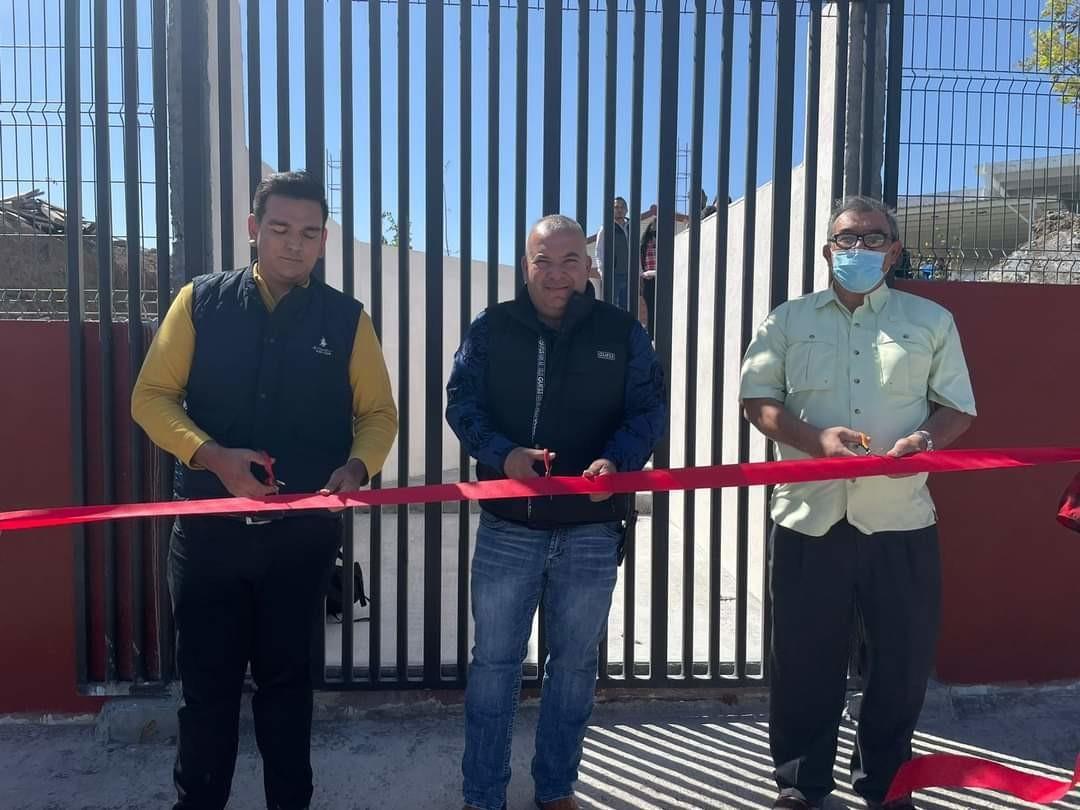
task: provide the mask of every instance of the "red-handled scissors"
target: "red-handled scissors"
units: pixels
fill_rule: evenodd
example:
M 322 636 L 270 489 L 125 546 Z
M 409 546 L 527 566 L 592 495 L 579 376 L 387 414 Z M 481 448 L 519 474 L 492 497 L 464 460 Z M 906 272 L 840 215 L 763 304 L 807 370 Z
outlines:
M 262 451 L 262 460 L 261 464 L 265 469 L 267 476 L 267 483 L 272 486 L 280 487 L 284 487 L 285 483 L 277 479 L 276 478 L 273 471 L 273 460 L 268 453 Z

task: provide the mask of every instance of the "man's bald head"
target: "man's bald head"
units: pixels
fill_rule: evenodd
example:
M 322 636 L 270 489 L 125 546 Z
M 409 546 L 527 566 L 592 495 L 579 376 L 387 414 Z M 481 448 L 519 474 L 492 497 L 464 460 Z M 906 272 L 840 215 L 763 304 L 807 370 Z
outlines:
M 531 254 L 531 247 L 536 239 L 560 233 L 566 233 L 576 235 L 584 243 L 586 239 L 583 229 L 577 221 L 565 215 L 556 214 L 543 217 L 534 224 L 528 235 L 526 245 L 526 252 L 527 256 Z
M 586 238 L 580 225 L 572 218 L 561 215 L 550 215 L 542 218 L 531 229 L 526 242 L 526 254 L 521 260 L 528 293 L 538 314 L 543 321 L 557 328 L 574 293 L 585 293 L 590 260 L 586 250 Z

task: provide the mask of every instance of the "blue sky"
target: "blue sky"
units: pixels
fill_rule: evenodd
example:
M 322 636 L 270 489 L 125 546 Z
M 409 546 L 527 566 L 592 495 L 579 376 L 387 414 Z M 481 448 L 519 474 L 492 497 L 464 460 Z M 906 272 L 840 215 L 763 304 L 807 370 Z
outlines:
M 926 193 L 977 186 L 975 165 L 991 161 L 1076 150 L 1078 116 L 1046 93 L 1045 83 L 1011 70 L 1030 47 L 1027 33 L 1042 4 L 1038 0 L 910 0 L 905 37 L 905 94 L 902 120 L 901 193 Z M 26 44 L 56 46 L 62 39 L 61 0 L 10 0 L 12 13 L 0 12 L 0 197 L 35 186 L 45 188 L 56 203 L 63 205 L 63 183 L 46 186 L 45 177 L 62 180 L 61 50 L 57 47 L 16 48 Z M 458 252 L 463 217 L 471 222 L 475 258 L 486 258 L 487 190 L 488 7 L 473 7 L 473 141 L 473 211 L 461 212 L 459 7 L 447 6 L 445 14 L 445 171 L 449 249 Z M 499 260 L 511 262 L 514 243 L 516 8 L 501 9 Z M 410 138 L 412 233 L 414 247 L 423 246 L 425 186 L 425 31 L 423 5 L 411 5 Z M 367 3 L 354 3 L 354 101 L 356 220 L 358 238 L 369 240 L 368 86 Z M 605 14 L 591 11 L 589 146 L 589 231 L 596 230 L 603 213 L 603 179 Z M 397 5 L 383 4 L 382 11 L 383 140 L 382 209 L 394 212 L 397 202 Z M 575 214 L 577 106 L 577 11 L 564 16 L 561 202 L 564 212 Z M 527 220 L 540 214 L 542 126 L 543 14 L 530 10 Z M 643 209 L 656 199 L 658 148 L 660 15 L 646 14 Z M 616 192 L 629 197 L 632 15 L 620 12 L 616 108 Z M 748 17 L 740 13 L 735 20 L 735 39 L 730 196 L 742 196 L 745 183 Z M 721 15 L 707 16 L 703 186 L 711 199 L 715 194 Z M 276 17 L 273 0 L 262 0 L 262 106 L 263 158 L 276 163 Z M 757 182 L 771 179 L 776 51 L 774 20 L 764 16 Z M 302 3 L 294 1 L 289 19 L 291 144 L 293 168 L 304 164 L 303 31 Z M 340 158 L 339 0 L 326 2 L 326 141 L 332 157 Z M 678 87 L 678 143 L 689 146 L 694 18 L 681 15 Z M 800 162 L 804 147 L 806 19 L 800 17 L 796 42 L 795 139 L 792 162 Z M 148 128 L 142 134 L 144 233 L 153 232 L 152 136 Z M 93 218 L 93 141 L 89 127 L 83 133 L 84 211 Z M 149 50 L 142 50 L 139 61 L 142 121 L 150 124 L 151 80 Z M 123 180 L 121 117 L 114 113 L 111 135 L 112 178 Z M 110 67 L 110 99 L 118 112 L 122 93 L 119 47 L 114 49 Z M 110 0 L 110 45 L 121 43 L 119 0 Z M 123 233 L 123 187 L 117 182 L 113 196 L 115 232 Z M 91 97 L 90 50 L 83 48 L 83 100 Z M 91 2 L 85 2 L 81 34 L 84 45 L 91 43 Z M 150 45 L 149 12 L 139 18 L 140 45 Z
M 474 256 L 486 255 L 488 166 L 488 7 L 473 8 L 472 203 Z M 516 9 L 501 8 L 500 133 L 500 257 L 504 262 L 512 259 L 516 136 Z M 460 245 L 461 146 L 460 141 L 460 8 L 448 5 L 445 15 L 444 149 L 449 247 L 454 254 Z M 410 65 L 410 188 L 414 247 L 423 244 L 425 184 L 425 22 L 423 6 L 412 5 Z M 355 172 L 358 238 L 369 239 L 370 170 L 368 147 L 368 21 L 366 4 L 356 4 L 354 16 L 354 85 Z M 383 209 L 394 211 L 398 198 L 397 155 L 397 5 L 382 5 L 382 77 Z M 589 231 L 601 224 L 603 190 L 605 14 L 593 11 L 591 16 L 589 142 Z M 528 125 L 527 221 L 541 214 L 543 109 L 543 12 L 530 9 Z M 572 11 L 564 17 L 562 86 L 566 101 L 562 117 L 561 207 L 565 213 L 575 214 L 577 173 L 576 158 L 577 130 L 578 14 Z M 657 188 L 660 34 L 660 15 L 647 14 L 645 44 L 645 114 L 643 118 L 643 209 L 655 201 Z M 633 15 L 620 14 L 616 106 L 616 192 L 629 198 Z M 721 17 L 708 15 L 706 51 L 713 67 L 705 82 L 705 151 L 703 185 L 711 199 L 716 193 L 718 82 Z M 336 159 L 340 154 L 339 41 L 339 0 L 327 2 L 327 147 Z M 771 175 L 775 31 L 773 18 L 763 20 L 763 41 L 767 42 L 761 80 L 763 108 L 758 167 L 762 182 Z M 678 142 L 690 146 L 693 15 L 681 15 Z M 262 79 L 264 159 L 276 160 L 276 67 L 265 63 Z M 736 128 L 733 139 L 730 195 L 740 196 L 744 187 L 746 128 Z M 290 75 L 302 76 L 303 19 L 298 6 L 290 18 Z M 735 21 L 735 65 L 747 65 L 748 17 L 740 14 Z M 274 53 L 276 32 L 273 17 L 264 16 L 261 25 L 263 55 Z M 734 121 L 745 120 L 745 69 L 734 88 Z M 301 127 L 294 125 L 290 144 L 294 166 L 303 166 L 305 150 Z M 302 88 L 292 86 L 290 104 L 291 121 L 303 121 Z M 796 127 L 795 154 L 802 155 L 802 124 Z M 804 92 L 797 91 L 796 118 L 802 121 Z M 801 88 L 806 65 L 799 59 L 797 82 Z M 800 39 L 805 42 L 805 20 L 800 20 Z

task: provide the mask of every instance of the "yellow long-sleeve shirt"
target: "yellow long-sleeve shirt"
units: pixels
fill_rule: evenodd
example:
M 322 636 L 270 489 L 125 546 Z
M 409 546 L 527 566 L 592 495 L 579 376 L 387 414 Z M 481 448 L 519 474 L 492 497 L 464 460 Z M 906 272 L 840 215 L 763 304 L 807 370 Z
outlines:
M 180 290 L 161 323 L 148 351 L 133 391 L 131 409 L 132 416 L 154 443 L 188 466 L 193 466 L 192 458 L 203 444 L 213 439 L 189 417 L 183 405 L 195 350 L 196 332 L 192 317 L 193 287 L 189 283 Z M 397 433 L 398 416 L 383 355 L 370 318 L 366 312 L 361 312 L 349 360 L 349 378 L 353 396 L 353 440 L 349 457 L 362 460 L 370 476 L 378 473 L 390 451 Z M 257 288 L 268 311 L 272 311 L 278 303 L 255 266 L 253 273 Z

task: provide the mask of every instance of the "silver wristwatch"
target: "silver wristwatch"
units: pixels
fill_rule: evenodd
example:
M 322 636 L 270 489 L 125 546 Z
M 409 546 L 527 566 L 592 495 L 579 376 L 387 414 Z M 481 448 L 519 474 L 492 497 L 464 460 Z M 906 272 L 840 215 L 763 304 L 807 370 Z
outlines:
M 934 451 L 935 447 L 931 434 L 925 430 L 915 430 L 912 435 L 921 436 L 924 440 L 926 445 L 925 450 L 928 452 Z

